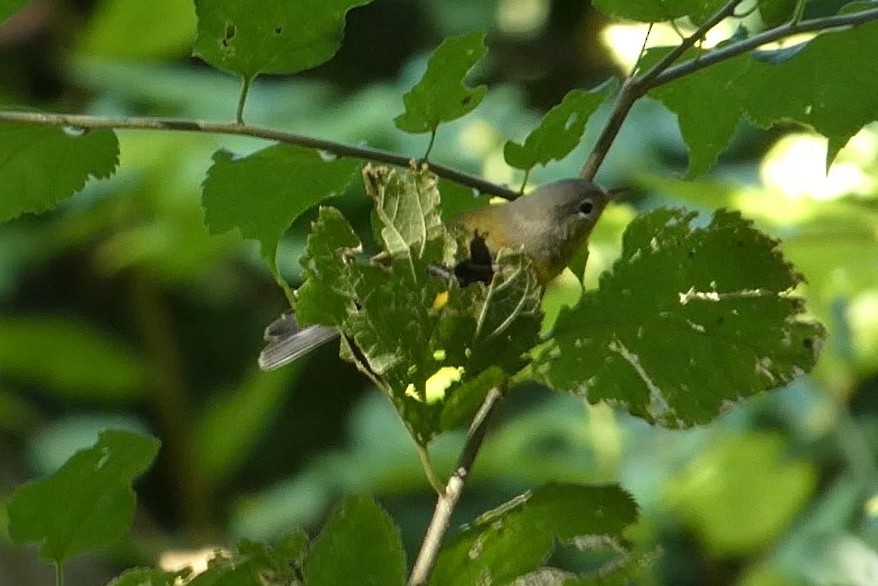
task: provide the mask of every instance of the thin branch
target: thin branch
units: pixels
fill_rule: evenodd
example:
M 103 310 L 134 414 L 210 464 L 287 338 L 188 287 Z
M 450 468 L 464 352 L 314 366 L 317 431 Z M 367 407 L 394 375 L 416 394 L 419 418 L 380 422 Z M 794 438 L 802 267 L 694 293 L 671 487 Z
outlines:
M 793 21 L 789 24 L 776 28 L 701 55 L 697 58 L 675 65 L 676 60 L 719 22 L 732 13 L 741 0 L 732 0 L 648 71 L 639 77 L 626 79 L 619 92 L 610 115 L 592 151 L 580 172 L 580 176 L 589 180 L 593 179 L 621 128 L 633 104 L 650 90 L 710 66 L 746 53 L 759 47 L 800 33 L 821 31 L 858 26 L 878 19 L 878 8 L 848 14 L 818 18 L 805 21 Z
M 682 40 L 680 44 L 668 53 L 648 71 L 639 77 L 628 77 L 623 83 L 615 102 L 609 118 L 602 131 L 591 153 L 580 171 L 580 178 L 593 180 L 606 155 L 616 138 L 633 104 L 646 92 L 646 88 L 651 80 L 667 69 L 690 48 L 702 38 L 718 23 L 733 13 L 736 8 L 743 0 L 730 0 L 718 11 L 708 19 L 690 36 Z
M 315 149 L 339 156 L 383 163 L 399 166 L 408 166 L 412 158 L 397 153 L 359 146 L 355 146 L 259 126 L 206 120 L 147 117 L 124 117 L 118 118 L 98 116 L 8 111 L 0 111 L 0 122 L 5 122 L 55 127 L 70 127 L 89 130 L 107 129 L 122 130 L 150 130 L 185 131 L 244 136 L 281 142 Z M 429 169 L 439 176 L 483 193 L 511 200 L 519 196 L 514 190 L 444 165 L 428 162 Z
M 714 50 L 702 55 L 697 59 L 690 60 L 668 68 L 644 84 L 644 91 L 669 83 L 677 79 L 723 61 L 733 58 L 751 51 L 769 43 L 775 42 L 787 37 L 803 33 L 859 26 L 874 21 L 878 20 L 878 8 L 854 13 L 813 19 L 796 22 L 777 28 L 769 30 L 749 38 L 733 43 L 722 48 Z
M 448 529 L 451 516 L 462 493 L 466 479 L 470 473 L 484 438 L 490 418 L 499 402 L 505 393 L 505 387 L 491 389 L 471 424 L 466 441 L 455 470 L 438 499 L 435 510 L 411 573 L 408 586 L 422 586 L 427 583 L 438 554 L 443 538 Z

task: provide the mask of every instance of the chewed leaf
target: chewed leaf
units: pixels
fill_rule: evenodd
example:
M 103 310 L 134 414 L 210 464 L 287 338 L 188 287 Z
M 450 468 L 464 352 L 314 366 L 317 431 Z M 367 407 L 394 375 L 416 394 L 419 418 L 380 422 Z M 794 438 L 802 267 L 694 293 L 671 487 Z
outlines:
M 403 172 L 393 168 L 368 165 L 362 172 L 367 192 L 373 200 L 375 212 L 380 228 L 379 232 L 386 251 L 392 255 L 404 255 L 413 254 L 420 257 L 425 256 L 427 246 L 435 243 L 442 238 L 445 232 L 440 213 L 438 182 L 436 176 L 423 171 Z
M 634 414 L 661 425 L 680 427 L 711 421 L 731 401 L 782 386 L 813 367 L 824 332 L 819 323 L 802 320 L 803 303 L 790 292 L 802 280 L 776 249 L 777 242 L 760 233 L 737 213 L 718 211 L 706 228 L 692 228 L 695 213 L 663 209 L 645 214 L 631 223 L 625 234 L 622 255 L 611 271 L 602 275 L 599 290 L 586 292 L 576 307 L 560 313 L 551 345 L 536 360 L 535 371 L 552 387 L 581 393 L 593 402 L 605 400 L 624 404 Z
M 224 150 L 214 152 L 213 163 L 203 184 L 202 202 L 205 212 L 205 220 L 214 235 L 235 228 L 239 229 L 243 237 L 260 241 L 263 256 L 274 271 L 277 243 L 294 219 L 326 197 L 344 192 L 359 168 L 359 163 L 351 159 L 339 159 L 325 160 L 317 151 L 285 144 L 278 144 L 241 157 Z
M 440 123 L 450 121 L 465 115 L 472 110 L 480 103 L 487 91 L 487 87 L 483 85 L 472 88 L 468 87 L 462 82 L 467 73 L 487 52 L 484 43 L 485 33 L 475 32 L 469 34 L 445 39 L 431 56 L 426 73 L 418 83 L 403 97 L 405 112 L 394 119 L 397 128 L 410 133 L 421 133 L 434 131 Z
M 553 484 L 524 494 L 483 515 L 453 538 L 440 550 L 430 584 L 507 584 L 516 577 L 535 570 L 543 564 L 557 542 L 574 543 L 582 547 L 588 542 L 594 549 L 602 549 L 606 546 L 618 551 L 624 528 L 636 520 L 637 508 L 631 496 L 616 485 L 598 486 L 585 486 L 570 484 Z

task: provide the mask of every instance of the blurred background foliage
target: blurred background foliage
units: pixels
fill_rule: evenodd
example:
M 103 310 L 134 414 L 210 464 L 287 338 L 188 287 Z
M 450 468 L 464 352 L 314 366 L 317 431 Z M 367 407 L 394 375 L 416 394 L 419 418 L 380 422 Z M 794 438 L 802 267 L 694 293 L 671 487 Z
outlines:
M 181 552 L 228 544 L 241 536 L 268 540 L 297 525 L 314 532 L 342 494 L 374 493 L 400 525 L 411 552 L 419 543 L 436 498 L 423 476 L 414 446 L 388 404 L 330 347 L 273 374 L 256 368 L 263 327 L 286 307 L 282 291 L 273 283 L 254 246 L 231 233 L 211 238 L 203 224 L 199 187 L 217 147 L 246 153 L 265 144 L 241 137 L 122 131 L 122 163 L 113 179 L 88 184 L 84 191 L 53 213 L 26 216 L 0 226 L 0 503 L 26 479 L 45 475 L 108 427 L 140 428 L 163 439 L 158 463 L 139 484 L 140 509 L 130 541 L 101 556 L 72 563 L 67 583 L 96 584 L 129 565 L 186 559 Z M 852 140 L 826 175 L 824 141 L 801 128 L 779 128 L 767 133 L 742 125 L 733 144 L 708 176 L 684 183 L 687 156 L 672 116 L 656 103 L 645 100 L 634 109 L 597 179 L 605 186 L 633 185 L 628 201 L 607 213 L 593 236 L 587 276 L 592 286 L 618 253 L 621 231 L 637 211 L 660 205 L 740 209 L 762 229 L 782 240 L 782 250 L 809 282 L 800 292 L 831 333 L 815 372 L 787 388 L 732 407 L 711 426 L 685 431 L 663 431 L 603 406 L 529 387 L 515 389 L 500 411 L 455 519 L 460 523 L 534 485 L 550 481 L 620 481 L 639 501 L 643 518 L 629 537 L 637 550 L 658 555 L 640 583 L 678 585 L 878 584 L 878 127 L 866 128 Z M 522 178 L 503 164 L 503 141 L 521 138 L 570 88 L 591 87 L 631 67 L 646 29 L 610 23 L 581 0 L 380 0 L 350 13 L 344 46 L 332 62 L 296 78 L 260 78 L 248 99 L 247 122 L 416 155 L 426 149 L 426 136 L 404 135 L 391 122 L 402 110 L 401 96 L 423 72 L 426 56 L 445 35 L 487 28 L 489 55 L 474 75 L 492 90 L 475 113 L 441 128 L 432 158 L 513 186 Z M 190 0 L 36 0 L 0 29 L 0 103 L 56 111 L 111 115 L 154 115 L 231 120 L 239 83 L 189 57 L 196 19 Z M 36 583 L 52 576 L 31 550 L 13 549 L 4 534 L 0 539 L 0 584 Z M 590 122 L 585 143 L 566 160 L 534 173 L 535 183 L 576 174 L 607 108 Z M 279 253 L 285 276 L 295 285 L 309 217 L 293 225 Z M 332 201 L 364 229 L 369 209 L 359 187 Z M 431 447 L 438 469 L 449 471 L 461 444 L 461 435 L 449 434 Z M 550 314 L 570 294 L 571 276 L 552 285 L 545 301 Z M 448 191 L 445 214 L 471 204 L 464 194 Z M 838 2 L 811 2 L 808 15 L 834 12 Z M 652 38 L 675 43 L 674 31 L 658 28 Z

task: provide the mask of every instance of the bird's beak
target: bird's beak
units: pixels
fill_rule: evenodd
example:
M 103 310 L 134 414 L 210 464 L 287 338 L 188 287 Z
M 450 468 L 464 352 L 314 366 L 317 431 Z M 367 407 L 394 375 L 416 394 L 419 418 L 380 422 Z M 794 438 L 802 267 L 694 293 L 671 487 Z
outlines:
M 624 198 L 625 194 L 631 191 L 633 187 L 627 186 L 619 187 L 612 188 L 605 190 L 605 191 L 610 201 L 617 201 Z

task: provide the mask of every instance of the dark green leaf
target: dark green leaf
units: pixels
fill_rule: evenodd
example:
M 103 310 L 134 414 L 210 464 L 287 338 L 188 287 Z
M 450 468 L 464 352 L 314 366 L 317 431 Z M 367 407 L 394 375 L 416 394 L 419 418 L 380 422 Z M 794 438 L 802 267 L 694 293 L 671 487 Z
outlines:
M 528 170 L 537 165 L 546 165 L 549 161 L 562 159 L 578 145 L 588 119 L 609 94 L 610 84 L 606 84 L 603 88 L 593 92 L 572 89 L 564 98 L 561 103 L 552 108 L 543 118 L 538 126 L 526 138 L 523 145 L 509 140 L 504 147 L 504 158 L 511 167 Z
M 301 260 L 305 282 L 297 291 L 295 310 L 297 319 L 301 325 L 320 324 L 334 326 L 342 326 L 352 303 L 356 296 L 354 288 L 350 281 L 349 261 L 360 244 L 358 237 L 339 211 L 334 208 L 322 207 L 308 237 L 306 251 Z
M 203 185 L 203 202 L 206 222 L 214 235 L 238 227 L 243 237 L 260 241 L 263 255 L 274 271 L 277 242 L 295 218 L 328 196 L 344 192 L 359 167 L 359 163 L 351 159 L 326 160 L 316 151 L 295 146 L 278 144 L 240 158 L 224 150 L 217 151 L 212 158 L 214 162 Z
M 778 26 L 790 20 L 795 11 L 798 0 L 759 0 L 758 5 L 760 16 L 765 25 L 770 28 Z
M 718 211 L 707 228 L 691 228 L 695 213 L 663 209 L 642 215 L 629 225 L 624 237 L 622 256 L 601 278 L 599 290 L 586 292 L 576 307 L 562 312 L 556 323 L 554 343 L 536 359 L 535 371 L 551 386 L 584 394 L 591 402 L 605 400 L 623 403 L 634 414 L 661 425 L 680 427 L 711 421 L 730 401 L 782 386 L 813 367 L 824 331 L 818 323 L 801 320 L 802 301 L 789 293 L 802 280 L 776 249 L 777 243 L 756 230 L 737 213 Z
M 440 123 L 459 118 L 474 109 L 481 101 L 488 90 L 484 85 L 473 88 L 468 87 L 462 82 L 467 73 L 487 52 L 484 42 L 485 34 L 480 31 L 469 34 L 445 39 L 429 59 L 427 70 L 422 78 L 403 98 L 406 111 L 395 118 L 396 127 L 406 132 L 413 133 L 433 132 Z
M 878 73 L 872 65 L 872 55 L 878 54 L 878 22 L 871 22 L 848 30 L 823 33 L 812 41 L 789 48 L 740 56 L 711 66 L 650 91 L 649 95 L 659 100 L 678 115 L 681 131 L 690 151 L 689 175 L 694 176 L 707 170 L 726 146 L 739 120 L 744 117 L 765 129 L 780 121 L 795 121 L 811 127 L 829 139 L 827 164 L 831 163 L 838 152 L 863 126 L 878 119 Z M 666 48 L 649 51 L 643 62 L 648 66 L 666 52 Z M 686 54 L 693 60 L 704 54 L 693 50 Z
M 632 498 L 618 486 L 584 486 L 568 484 L 547 485 L 531 493 L 527 493 L 482 516 L 450 540 L 440 551 L 430 582 L 435 585 L 467 584 L 503 584 L 538 568 L 549 556 L 556 540 L 566 544 L 586 541 L 596 547 L 604 545 L 619 545 L 624 528 L 636 520 L 637 508 Z
M 150 466 L 159 448 L 159 440 L 125 431 L 104 431 L 94 446 L 76 453 L 61 468 L 45 479 L 28 483 L 16 489 L 8 505 L 9 523 L 9 534 L 14 543 L 21 544 L 37 541 L 42 543 L 41 557 L 59 563 L 77 555 L 112 543 L 124 536 L 133 519 L 136 497 L 131 485 L 134 479 Z
M 832 162 L 840 149 L 865 125 L 878 119 L 878 70 L 874 66 L 874 55 L 878 54 L 878 22 L 871 22 L 852 29 L 822 34 L 802 47 L 788 58 L 772 63 L 772 57 L 787 54 L 781 51 L 755 55 L 746 77 L 739 80 L 748 87 L 749 95 L 746 116 L 758 126 L 767 128 L 779 120 L 790 119 L 812 127 L 818 132 L 828 138 L 827 166 Z
M 745 73 L 748 56 L 722 62 L 650 91 L 649 95 L 658 100 L 677 115 L 681 133 L 689 149 L 690 155 L 687 176 L 692 177 L 703 174 L 716 162 L 718 156 L 727 146 L 741 118 L 748 87 L 745 82 L 737 82 Z M 668 48 L 648 50 L 643 60 L 643 68 L 648 68 L 668 52 Z M 691 59 L 704 53 L 693 50 L 686 53 Z
M 59 395 L 111 402 L 125 401 L 141 396 L 146 389 L 148 373 L 146 367 L 124 343 L 90 324 L 54 317 L 38 316 L 0 317 L 0 362 L 5 376 L 44 387 Z M 34 351 L 39 351 L 39 359 L 35 359 Z
M 0 222 L 14 218 L 25 212 L 40 212 L 53 207 L 82 189 L 89 177 L 106 178 L 113 173 L 118 163 L 119 147 L 115 134 L 111 130 L 83 131 L 2 123 L 0 127 Z
M 403 585 L 405 577 L 405 557 L 399 531 L 387 514 L 368 496 L 349 497 L 331 516 L 314 542 L 304 564 L 304 575 L 309 586 L 335 586 L 343 584 L 371 584 L 384 586 Z
M 341 46 L 346 14 L 352 8 L 367 4 L 372 0 L 276 0 L 254 4 L 237 0 L 195 0 L 198 27 L 193 53 L 214 67 L 237 73 L 248 79 L 260 74 L 289 74 L 315 67 L 332 58 Z

